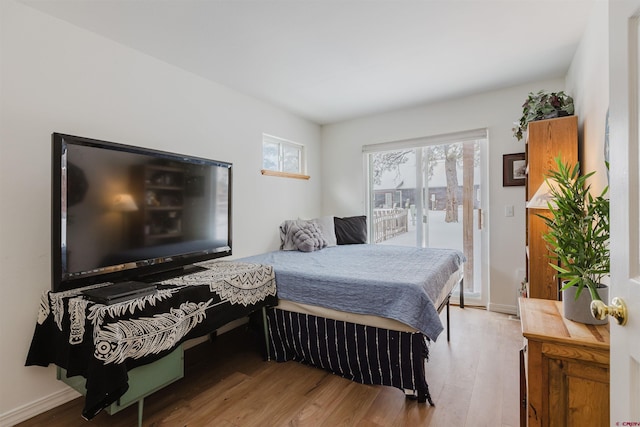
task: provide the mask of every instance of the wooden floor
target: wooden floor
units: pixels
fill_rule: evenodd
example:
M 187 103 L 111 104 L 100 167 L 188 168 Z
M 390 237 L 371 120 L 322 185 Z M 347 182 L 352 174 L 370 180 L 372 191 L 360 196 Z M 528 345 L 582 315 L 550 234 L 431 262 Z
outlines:
M 447 344 L 445 332 L 430 347 L 430 359 L 427 365 L 427 379 L 435 407 L 406 399 L 401 391 L 390 387 L 357 384 L 321 370 L 293 362 L 280 363 L 263 361 L 253 334 L 243 326 L 210 342 L 205 342 L 185 352 L 185 377 L 145 399 L 144 418 L 145 426 L 381 426 L 517 426 L 519 422 L 519 363 L 518 352 L 522 344 L 519 321 L 505 315 L 472 308 L 451 307 L 452 341 Z M 102 412 L 89 423 L 80 417 L 84 399 L 79 398 L 18 425 L 55 427 L 86 426 L 131 427 L 137 424 L 137 406 L 130 407 L 112 416 Z

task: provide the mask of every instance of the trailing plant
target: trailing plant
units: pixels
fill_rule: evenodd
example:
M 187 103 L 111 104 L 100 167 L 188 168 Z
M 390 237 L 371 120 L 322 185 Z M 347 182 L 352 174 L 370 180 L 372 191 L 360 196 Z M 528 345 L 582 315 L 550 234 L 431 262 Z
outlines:
M 568 164 L 563 164 L 559 156 L 555 159 L 557 170 L 551 170 L 545 179 L 551 190 L 553 200 L 547 203 L 552 215 L 548 217 L 541 215 L 549 229 L 543 237 L 552 253 L 550 265 L 559 272 L 558 277 L 564 280 L 562 290 L 576 285 L 576 300 L 586 286 L 593 300 L 601 300 L 597 290 L 603 278 L 610 274 L 610 263 L 609 240 L 610 236 L 609 213 L 609 200 L 606 196 L 608 185 L 597 197 L 591 194 L 591 186 L 586 182 L 595 172 L 580 175 L 580 166 L 579 162 L 572 167 Z
M 573 98 L 562 91 L 546 93 L 543 89 L 536 93 L 530 92 L 526 100 L 522 106 L 523 112 L 519 122 L 515 122 L 517 126 L 512 129 L 516 138 L 521 140 L 529 122 L 539 120 L 570 115 L 574 115 L 574 105 Z

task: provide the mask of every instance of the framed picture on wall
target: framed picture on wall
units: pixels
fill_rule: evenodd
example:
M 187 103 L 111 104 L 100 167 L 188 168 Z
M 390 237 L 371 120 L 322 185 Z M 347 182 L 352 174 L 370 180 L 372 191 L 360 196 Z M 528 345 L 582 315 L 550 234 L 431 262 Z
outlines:
M 525 186 L 526 168 L 525 153 L 514 153 L 512 154 L 507 154 L 503 155 L 503 187 L 512 186 Z

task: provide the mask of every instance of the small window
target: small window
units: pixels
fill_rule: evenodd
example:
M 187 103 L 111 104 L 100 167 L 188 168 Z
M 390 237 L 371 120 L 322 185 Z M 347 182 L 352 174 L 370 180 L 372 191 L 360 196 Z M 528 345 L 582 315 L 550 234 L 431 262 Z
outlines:
M 304 175 L 304 146 L 300 144 L 264 134 L 263 137 L 263 165 L 262 174 L 267 175 L 284 176 L 288 177 L 308 179 L 308 175 Z

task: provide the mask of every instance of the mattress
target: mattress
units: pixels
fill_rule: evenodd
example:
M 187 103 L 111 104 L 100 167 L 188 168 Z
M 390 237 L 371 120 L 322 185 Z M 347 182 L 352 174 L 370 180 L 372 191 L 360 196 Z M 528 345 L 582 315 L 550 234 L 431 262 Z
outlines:
M 288 311 L 336 320 L 402 332 L 418 332 L 418 330 L 397 320 L 373 315 L 360 314 L 347 312 L 318 306 L 281 299 L 276 307 L 281 310 Z M 440 307 L 445 301 L 456 285 L 461 281 L 463 274 L 463 269 L 461 268 L 450 276 L 435 302 L 435 307 Z
M 396 320 L 419 331 L 434 341 L 444 328 L 437 311 L 440 304 L 456 283 L 465 259 L 460 251 L 448 249 L 406 247 L 368 244 L 334 246 L 310 253 L 295 251 L 276 251 L 241 259 L 241 261 L 271 265 L 275 270 L 278 298 L 300 304 L 325 308 L 341 312 L 380 317 Z

